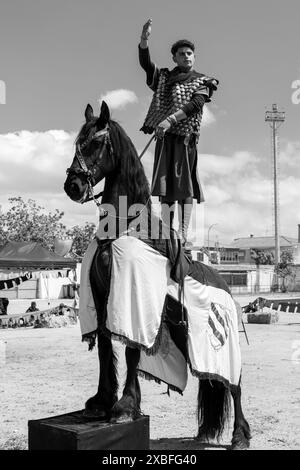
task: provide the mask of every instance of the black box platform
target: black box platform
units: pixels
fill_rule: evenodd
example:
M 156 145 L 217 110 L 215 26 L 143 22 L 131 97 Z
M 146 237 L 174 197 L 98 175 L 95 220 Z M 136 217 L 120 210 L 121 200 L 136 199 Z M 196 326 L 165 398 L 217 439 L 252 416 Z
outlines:
M 149 450 L 149 416 L 142 416 L 133 422 L 121 424 L 111 424 L 106 422 L 86 419 L 83 415 L 83 410 L 66 414 L 37 420 L 32 420 L 28 421 L 29 450 Z

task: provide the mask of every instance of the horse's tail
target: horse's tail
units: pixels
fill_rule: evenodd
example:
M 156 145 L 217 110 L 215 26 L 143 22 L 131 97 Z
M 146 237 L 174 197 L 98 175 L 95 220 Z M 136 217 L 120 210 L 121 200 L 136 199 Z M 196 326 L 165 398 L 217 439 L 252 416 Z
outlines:
M 231 399 L 230 391 L 223 383 L 216 380 L 209 380 L 205 379 L 199 381 L 198 404 L 198 408 L 197 412 L 199 428 L 198 436 L 199 438 L 203 437 L 207 439 L 212 438 L 220 438 L 224 429 L 224 427 L 230 415 Z

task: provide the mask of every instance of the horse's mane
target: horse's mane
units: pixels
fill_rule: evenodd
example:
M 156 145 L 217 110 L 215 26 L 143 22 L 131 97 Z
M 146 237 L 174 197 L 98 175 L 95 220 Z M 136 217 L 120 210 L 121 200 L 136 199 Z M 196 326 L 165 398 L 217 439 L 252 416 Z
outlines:
M 149 183 L 147 179 L 141 162 L 139 158 L 135 147 L 131 140 L 119 123 L 110 119 L 108 124 L 110 128 L 110 134 L 113 150 L 117 157 L 119 164 L 121 189 L 127 196 L 129 205 L 137 203 L 151 205 Z M 89 137 L 94 132 L 97 119 L 96 117 L 90 121 L 83 124 L 75 140 L 75 144 Z
M 122 187 L 126 192 L 128 199 L 128 204 L 131 205 L 135 203 L 150 204 L 150 192 L 149 183 L 147 179 L 141 162 L 139 158 L 135 147 L 131 140 L 120 125 L 116 121 L 110 120 L 109 124 L 110 126 L 110 133 L 113 149 L 117 153 L 120 165 L 120 182 Z

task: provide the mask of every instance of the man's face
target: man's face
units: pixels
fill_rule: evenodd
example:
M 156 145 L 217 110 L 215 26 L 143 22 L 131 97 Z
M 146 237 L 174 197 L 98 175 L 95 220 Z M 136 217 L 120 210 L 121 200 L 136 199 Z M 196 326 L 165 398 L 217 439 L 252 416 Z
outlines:
M 190 70 L 192 69 L 195 62 L 195 57 L 194 53 L 192 49 L 188 47 L 182 47 L 178 49 L 176 53 L 173 57 L 174 62 L 181 68 L 185 70 Z

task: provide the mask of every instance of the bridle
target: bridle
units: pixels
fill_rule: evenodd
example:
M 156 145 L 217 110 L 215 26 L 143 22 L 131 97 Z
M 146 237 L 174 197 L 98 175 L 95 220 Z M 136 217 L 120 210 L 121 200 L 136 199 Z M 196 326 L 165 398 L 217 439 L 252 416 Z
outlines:
M 72 173 L 78 174 L 82 174 L 86 177 L 89 190 L 90 197 L 84 200 L 83 202 L 88 202 L 92 200 L 94 201 L 99 211 L 101 217 L 109 216 L 108 212 L 101 208 L 101 204 L 97 199 L 103 195 L 103 191 L 101 191 L 95 196 L 92 182 L 93 178 L 93 171 L 87 167 L 86 163 L 82 154 L 82 149 L 86 147 L 90 144 L 92 140 L 96 140 L 104 136 L 104 141 L 103 146 L 97 160 L 101 160 L 103 154 L 106 148 L 109 147 L 109 151 L 112 157 L 113 153 L 113 149 L 110 136 L 108 124 L 103 130 L 97 131 L 95 132 L 80 144 L 77 141 L 75 156 L 79 162 L 80 168 L 78 169 L 68 168 L 66 172 L 67 174 Z M 152 141 L 156 136 L 154 134 L 149 141 L 140 155 L 138 159 L 141 159 L 150 145 Z M 139 212 L 137 216 L 132 216 L 133 219 L 140 215 L 147 205 L 149 200 L 150 200 L 152 191 L 151 192 L 148 199 L 143 209 Z M 122 219 L 127 219 L 132 217 L 124 217 L 116 216 L 113 218 Z
M 72 173 L 78 174 L 82 174 L 86 177 L 89 190 L 90 197 L 83 202 L 94 201 L 100 211 L 100 207 L 101 203 L 97 199 L 103 195 L 103 190 L 96 195 L 95 196 L 92 181 L 93 183 L 93 171 L 87 167 L 84 157 L 82 154 L 82 149 L 86 147 L 90 144 L 92 140 L 98 140 L 99 138 L 104 136 L 104 141 L 102 149 L 96 160 L 101 160 L 104 152 L 108 145 L 111 153 L 112 153 L 112 144 L 110 139 L 109 128 L 107 125 L 103 130 L 97 131 L 95 132 L 80 144 L 77 141 L 76 146 L 75 158 L 76 157 L 81 168 L 78 169 L 68 168 L 66 172 L 67 174 Z

